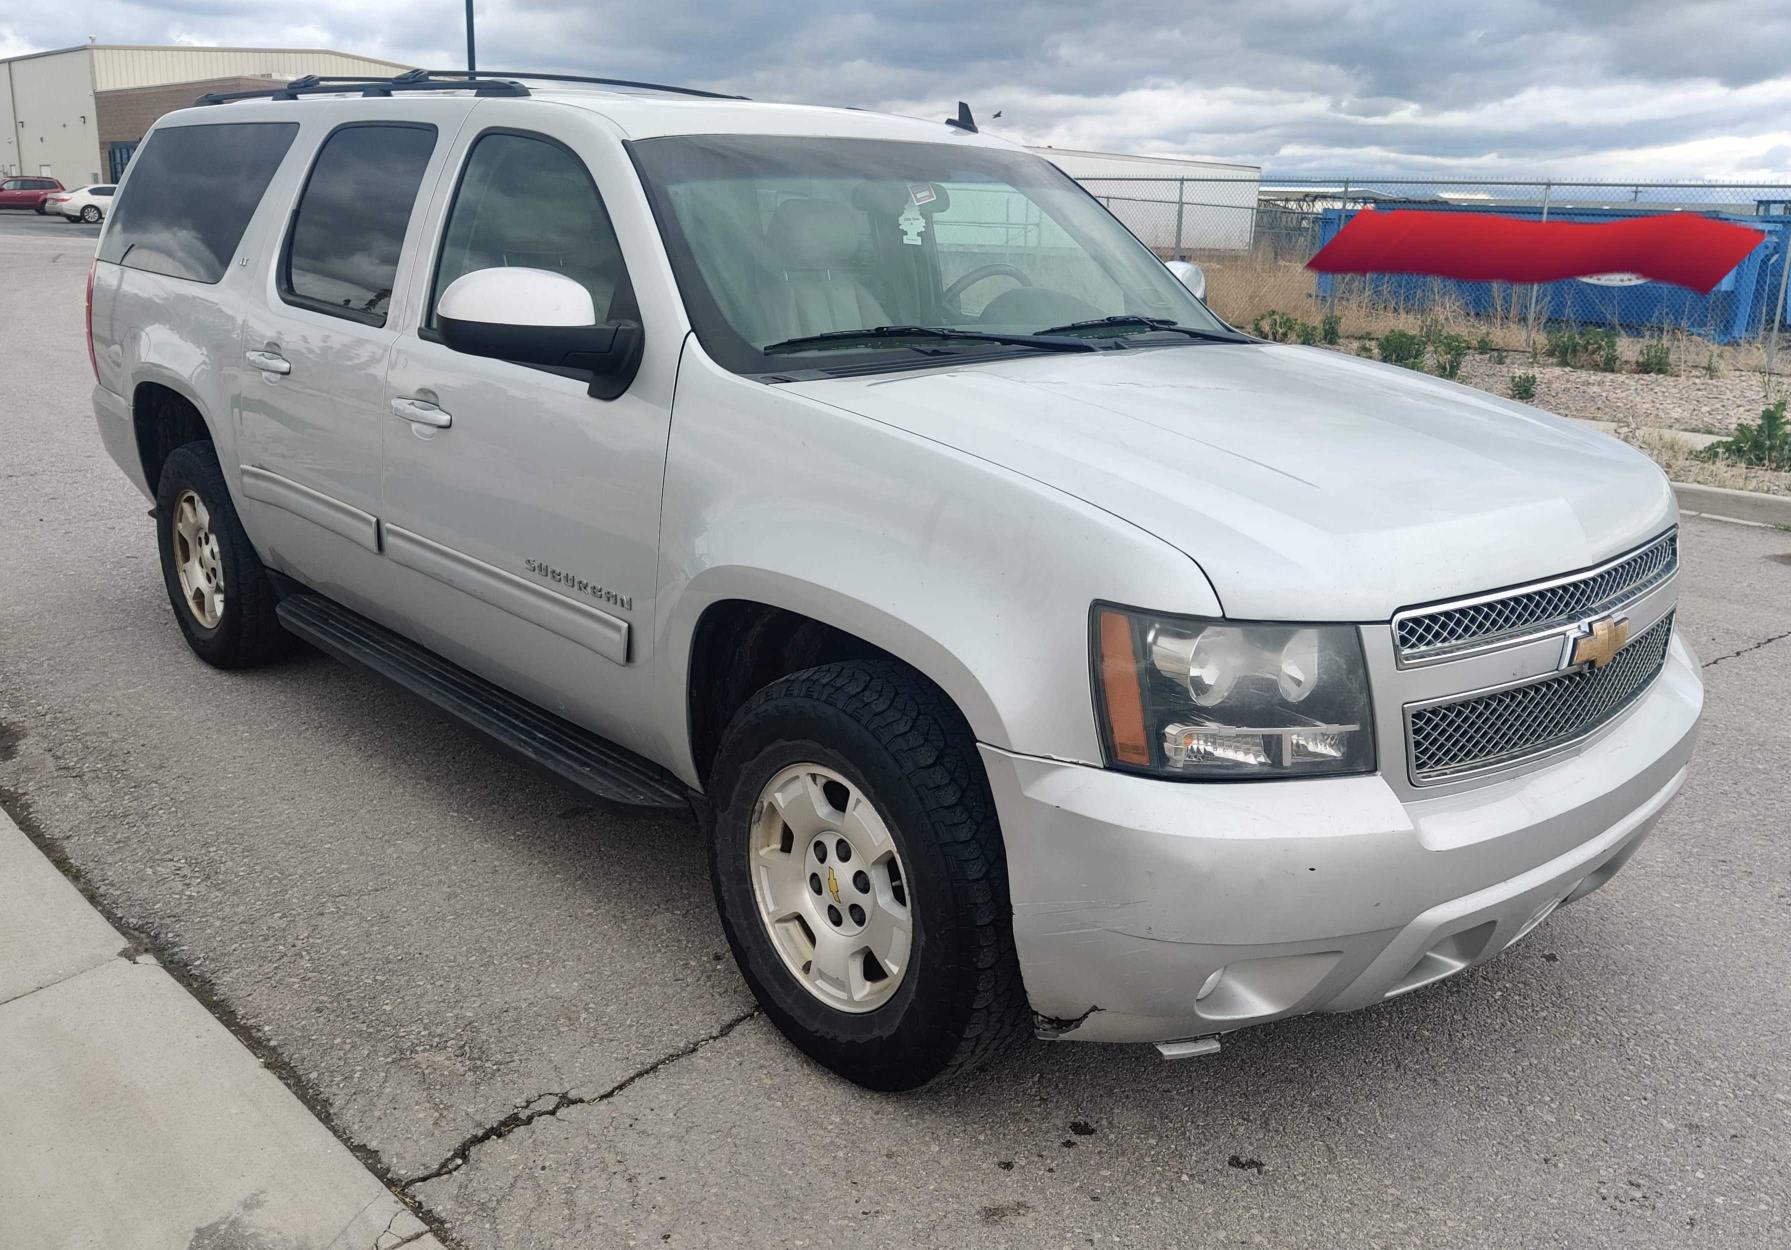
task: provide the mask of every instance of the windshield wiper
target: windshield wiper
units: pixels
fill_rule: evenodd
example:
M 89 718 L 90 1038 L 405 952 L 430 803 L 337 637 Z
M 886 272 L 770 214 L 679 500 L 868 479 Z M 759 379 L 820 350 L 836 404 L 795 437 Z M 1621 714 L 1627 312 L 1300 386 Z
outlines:
M 1245 337 L 1232 332 L 1208 330 L 1180 325 L 1167 318 L 1154 318 L 1138 315 L 1115 315 L 1078 321 L 1037 331 L 1042 335 L 1057 335 L 1074 334 L 1080 331 L 1106 329 L 1120 327 L 1135 327 L 1140 330 L 1176 333 L 1203 341 L 1226 342 L 1247 342 Z
M 767 354 L 847 345 L 851 343 L 892 339 L 921 339 L 935 341 L 965 341 L 1029 347 L 1052 352 L 1082 352 L 1099 350 L 1093 343 L 1081 338 L 1050 337 L 1046 334 L 1007 334 L 911 325 L 890 325 L 860 329 L 832 331 L 796 337 L 773 343 L 760 349 Z

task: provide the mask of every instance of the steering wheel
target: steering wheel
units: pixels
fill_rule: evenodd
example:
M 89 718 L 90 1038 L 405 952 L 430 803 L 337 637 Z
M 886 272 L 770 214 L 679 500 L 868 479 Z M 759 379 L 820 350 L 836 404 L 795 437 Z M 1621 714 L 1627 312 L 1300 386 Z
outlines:
M 999 276 L 1011 277 L 1023 287 L 1030 287 L 1032 283 L 1027 273 L 1018 267 L 1003 263 L 994 263 L 981 266 L 962 275 L 948 285 L 943 291 L 941 297 L 942 302 L 958 307 L 962 293 L 972 285 L 987 278 Z

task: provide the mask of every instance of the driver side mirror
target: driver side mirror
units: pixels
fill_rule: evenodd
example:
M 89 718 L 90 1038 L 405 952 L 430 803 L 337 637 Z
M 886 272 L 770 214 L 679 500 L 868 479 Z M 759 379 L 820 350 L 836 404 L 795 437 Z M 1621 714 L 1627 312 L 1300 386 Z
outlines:
M 459 277 L 443 292 L 437 307 L 437 325 L 443 341 L 454 351 L 521 364 L 587 370 L 591 375 L 591 396 L 608 401 L 624 393 L 638 371 L 644 343 L 643 327 L 631 320 L 597 324 L 593 300 L 584 286 L 562 274 L 523 266 L 477 270 Z
M 1183 260 L 1166 261 L 1166 268 L 1198 299 L 1204 300 L 1206 292 L 1206 280 L 1204 272 L 1199 265 Z

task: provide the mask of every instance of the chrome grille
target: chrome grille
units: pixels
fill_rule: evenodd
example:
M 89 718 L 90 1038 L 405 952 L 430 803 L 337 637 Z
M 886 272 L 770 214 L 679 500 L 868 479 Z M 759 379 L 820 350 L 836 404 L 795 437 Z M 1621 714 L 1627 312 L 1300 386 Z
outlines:
M 1477 697 L 1413 708 L 1406 713 L 1412 781 L 1421 785 L 1539 755 L 1582 738 L 1616 716 L 1648 687 L 1664 665 L 1674 617 L 1670 613 L 1632 640 L 1602 669 L 1585 668 Z
M 1670 531 L 1643 548 L 1599 568 L 1507 594 L 1401 613 L 1395 617 L 1396 638 L 1401 663 L 1444 658 L 1468 649 L 1477 649 L 1522 635 L 1544 631 L 1598 615 L 1634 597 L 1673 574 L 1678 564 L 1676 531 Z

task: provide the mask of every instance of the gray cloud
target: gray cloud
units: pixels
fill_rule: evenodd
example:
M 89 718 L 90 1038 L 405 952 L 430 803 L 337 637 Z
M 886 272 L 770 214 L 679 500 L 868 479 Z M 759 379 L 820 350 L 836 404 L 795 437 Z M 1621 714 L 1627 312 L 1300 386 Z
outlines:
M 925 0 L 870 6 L 807 0 L 625 4 L 612 0 L 521 0 L 480 5 L 482 64 L 590 72 L 719 86 L 759 98 L 805 100 L 941 114 L 962 97 L 985 118 L 1002 109 L 998 130 L 1023 141 L 1219 157 L 1260 163 L 1277 172 L 1445 172 L 1629 177 L 1791 177 L 1791 4 L 1653 0 L 1430 0 L 1027 0 L 991 5 Z M 324 45 L 416 63 L 458 64 L 461 24 L 452 0 L 316 0 L 302 7 L 224 0 L 77 0 L 0 19 L 0 52 L 86 40 Z

